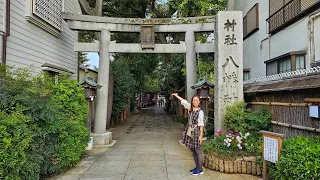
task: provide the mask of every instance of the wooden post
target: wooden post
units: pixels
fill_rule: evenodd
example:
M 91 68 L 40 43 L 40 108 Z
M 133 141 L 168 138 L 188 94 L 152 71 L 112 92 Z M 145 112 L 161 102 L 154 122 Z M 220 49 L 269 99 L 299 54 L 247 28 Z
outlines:
M 120 115 L 120 118 L 122 122 L 123 120 L 124 111 L 122 111 Z
M 124 110 L 124 119 L 127 119 L 127 110 Z
M 267 178 L 267 165 L 266 161 L 272 162 L 275 163 L 279 160 L 280 156 L 280 152 L 282 147 L 282 138 L 286 135 L 277 133 L 266 131 L 260 131 L 262 134 L 263 155 L 263 180 L 266 180 Z

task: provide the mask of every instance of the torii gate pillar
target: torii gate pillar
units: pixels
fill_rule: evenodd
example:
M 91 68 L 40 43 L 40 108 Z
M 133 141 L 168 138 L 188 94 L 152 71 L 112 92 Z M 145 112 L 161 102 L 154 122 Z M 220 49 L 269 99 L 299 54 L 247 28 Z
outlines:
M 196 91 L 190 87 L 197 83 L 196 64 L 196 59 L 195 40 L 195 33 L 192 31 L 188 31 L 185 33 L 186 51 L 186 81 L 187 91 L 187 95 L 186 100 L 187 98 L 188 102 L 192 103 L 191 101 L 192 95 L 193 97 L 196 93 Z
M 102 30 L 101 33 L 100 49 L 99 62 L 98 85 L 102 85 L 101 89 L 97 89 L 97 101 L 95 118 L 94 129 L 94 134 L 92 134 L 93 138 L 93 143 L 95 146 L 104 145 L 108 145 L 112 140 L 112 133 L 110 132 L 106 132 L 107 115 L 108 97 L 109 72 L 110 61 L 109 48 L 111 36 L 110 37 L 110 32 L 107 30 Z

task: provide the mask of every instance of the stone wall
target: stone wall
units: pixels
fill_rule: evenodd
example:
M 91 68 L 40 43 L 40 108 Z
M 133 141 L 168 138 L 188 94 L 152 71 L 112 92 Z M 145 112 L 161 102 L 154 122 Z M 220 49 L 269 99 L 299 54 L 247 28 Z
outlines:
M 259 175 L 259 177 L 262 173 L 262 170 L 257 162 L 258 157 L 251 156 L 247 157 L 236 158 L 232 160 L 225 160 L 217 156 L 204 154 L 204 166 L 209 169 L 217 171 L 224 173 L 239 173 L 246 174 Z

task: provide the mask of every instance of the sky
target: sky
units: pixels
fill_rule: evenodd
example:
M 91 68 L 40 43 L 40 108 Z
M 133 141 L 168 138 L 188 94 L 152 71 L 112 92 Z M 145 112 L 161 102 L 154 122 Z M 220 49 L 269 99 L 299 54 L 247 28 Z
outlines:
M 98 67 L 99 67 L 99 58 L 98 53 L 94 52 L 95 53 L 91 52 L 89 52 L 88 51 L 87 56 L 89 60 L 88 64 Z

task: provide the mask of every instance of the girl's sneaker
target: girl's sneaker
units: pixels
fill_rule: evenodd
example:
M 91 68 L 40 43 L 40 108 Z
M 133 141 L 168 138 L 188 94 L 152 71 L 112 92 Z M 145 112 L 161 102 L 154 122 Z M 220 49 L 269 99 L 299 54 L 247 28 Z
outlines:
M 197 169 L 195 169 L 192 174 L 194 176 L 200 175 L 199 174 L 199 170 Z
M 189 171 L 191 175 L 196 169 L 197 168 L 195 168 Z

